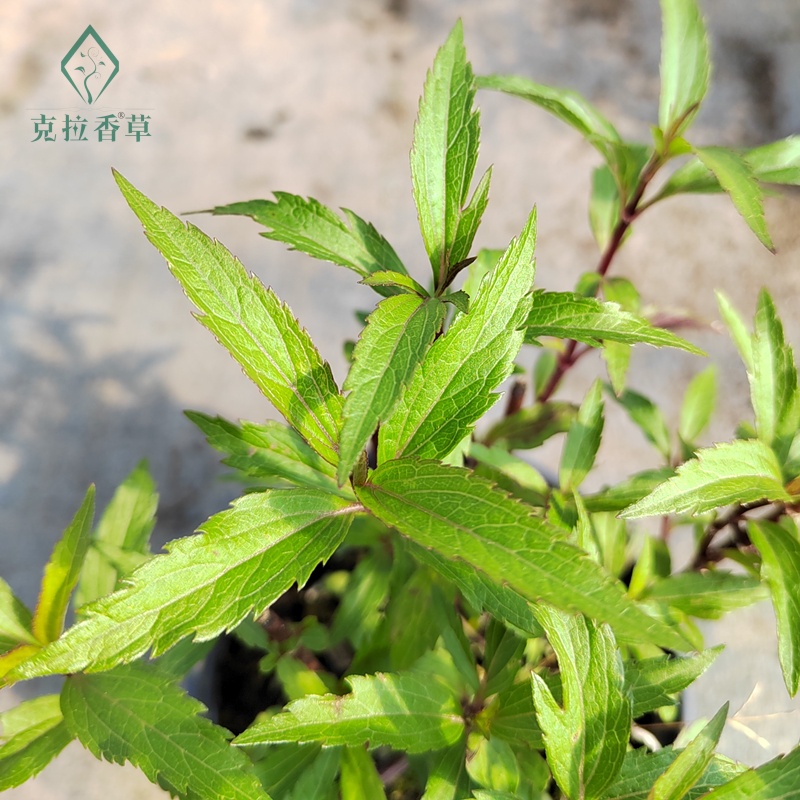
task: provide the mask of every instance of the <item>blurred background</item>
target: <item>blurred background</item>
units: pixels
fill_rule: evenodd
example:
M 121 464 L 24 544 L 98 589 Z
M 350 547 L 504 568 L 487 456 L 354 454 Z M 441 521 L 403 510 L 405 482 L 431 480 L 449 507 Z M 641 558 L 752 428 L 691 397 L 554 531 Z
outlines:
M 467 51 L 476 73 L 506 72 L 581 91 L 609 116 L 625 136 L 647 141 L 658 114 L 660 12 L 657 0 L 266 0 L 183 2 L 178 0 L 25 0 L 0 5 L 0 447 L 0 572 L 24 601 L 33 605 L 44 561 L 92 482 L 97 484 L 99 510 L 139 460 L 147 458 L 162 496 L 155 544 L 189 533 L 236 495 L 236 487 L 219 482 L 218 458 L 181 410 L 190 408 L 234 418 L 264 419 L 274 412 L 210 335 L 193 321 L 187 301 L 116 189 L 109 170 L 114 166 L 153 200 L 179 213 L 287 190 L 351 209 L 376 224 L 419 280 L 427 281 L 427 265 L 410 190 L 408 154 L 419 95 L 435 52 L 458 17 L 464 22 Z M 713 289 L 721 287 L 748 318 L 761 285 L 772 291 L 793 344 L 800 343 L 800 195 L 767 198 L 767 217 L 779 255 L 767 254 L 723 196 L 673 198 L 642 217 L 612 270 L 635 281 L 647 304 L 700 319 L 704 326 L 687 334 L 720 366 L 720 413 L 706 440 L 729 440 L 738 421 L 750 417 L 746 375 L 728 339 L 710 326 L 717 316 Z M 478 171 L 494 163 L 491 201 L 475 247 L 504 247 L 520 229 L 532 205 L 539 205 L 538 287 L 568 290 L 598 259 L 586 216 L 590 177 L 599 157 L 570 129 L 520 100 L 481 92 L 482 150 Z M 794 0 L 699 0 L 710 29 L 714 67 L 712 90 L 689 139 L 698 144 L 756 145 L 797 132 L 800 127 L 800 5 Z M 720 751 L 755 764 L 797 744 L 800 717 L 787 697 L 777 666 L 771 611 L 763 604 L 707 628 L 709 644 L 724 640 L 729 648 L 685 700 L 686 718 L 709 716 L 728 698 L 739 722 L 726 727 Z M 371 308 L 375 295 L 344 269 L 317 262 L 258 236 L 258 226 L 246 219 L 199 216 L 192 221 L 219 239 L 286 302 L 309 331 L 340 382 L 347 371 L 341 343 L 359 330 L 353 311 Z M 137 772 L 96 762 L 75 743 L 34 782 L 8 793 L 13 798 L 101 798 L 112 780 L 118 800 L 163 796 Z M 707 362 L 684 353 L 639 347 L 634 352 L 629 384 L 660 403 L 675 423 L 685 385 Z M 89 24 L 119 60 L 119 72 L 94 106 L 87 107 L 61 73 L 61 61 Z M 595 486 L 655 463 L 657 457 L 635 428 L 610 409 Z M 136 142 L 122 116 L 116 141 L 97 141 L 94 119 L 102 114 L 149 114 L 149 135 Z M 587 358 L 570 375 L 561 394 L 577 399 L 602 368 L 599 358 Z M 88 116 L 87 141 L 64 141 L 64 114 Z M 36 683 L 0 692 L 0 710 L 43 688 Z M 40 114 L 56 116 L 55 141 L 34 140 Z

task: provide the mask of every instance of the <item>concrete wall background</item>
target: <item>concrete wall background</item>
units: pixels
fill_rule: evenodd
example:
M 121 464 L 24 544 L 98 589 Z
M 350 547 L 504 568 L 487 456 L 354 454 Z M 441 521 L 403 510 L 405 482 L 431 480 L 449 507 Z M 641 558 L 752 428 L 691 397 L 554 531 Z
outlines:
M 217 459 L 181 412 L 187 406 L 236 418 L 264 418 L 273 412 L 213 339 L 192 320 L 188 303 L 115 188 L 109 169 L 113 165 L 148 195 L 176 212 L 286 191 L 312 195 L 326 204 L 353 208 L 386 235 L 418 278 L 427 276 L 407 172 L 412 126 L 426 70 L 457 16 L 464 20 L 467 51 L 477 73 L 514 72 L 584 92 L 629 136 L 646 140 L 657 113 L 660 22 L 657 0 L 495 0 L 241 0 L 230 2 L 26 0 L 0 9 L 0 289 L 0 572 L 25 601 L 33 604 L 44 560 L 91 482 L 97 483 L 99 508 L 141 457 L 149 460 L 162 497 L 156 540 L 185 535 L 232 497 L 233 489 L 216 483 Z M 613 270 L 634 279 L 648 302 L 715 320 L 713 288 L 722 286 L 742 312 L 750 314 L 762 284 L 772 290 L 793 343 L 800 341 L 797 194 L 767 201 L 768 218 L 779 256 L 766 254 L 724 197 L 679 198 L 643 216 Z M 531 105 L 481 92 L 483 142 L 479 169 L 495 164 L 491 202 L 475 246 L 503 247 L 518 232 L 532 204 L 539 207 L 538 286 L 564 290 L 597 261 L 585 214 L 590 174 L 598 159 L 579 137 Z M 714 85 L 693 133 L 697 143 L 758 144 L 795 132 L 800 124 L 800 6 L 793 0 L 700 0 L 712 34 Z M 200 217 L 193 221 L 220 239 L 286 301 L 309 331 L 341 382 L 346 370 L 340 343 L 358 331 L 351 312 L 372 302 L 371 290 L 355 285 L 351 273 L 304 257 L 259 237 L 249 220 Z M 33 143 L 33 116 L 80 102 L 60 71 L 60 60 L 90 23 L 120 60 L 120 71 L 98 104 L 112 112 L 150 108 L 152 138 L 142 141 Z M 689 715 L 711 715 L 731 693 L 744 699 L 756 684 L 761 686 L 757 717 L 792 710 L 776 668 L 768 608 L 734 614 L 730 627 L 713 629 L 731 648 L 686 704 Z M 38 779 L 9 796 L 20 798 L 103 798 L 121 768 L 96 763 L 75 745 Z M 683 388 L 705 362 L 684 354 L 640 348 L 635 353 L 630 385 L 662 401 L 675 421 Z M 706 329 L 690 335 L 722 368 L 721 412 L 708 441 L 729 439 L 737 420 L 748 417 L 746 377 L 727 339 Z M 796 713 L 751 723 L 770 743 L 766 749 L 732 726 L 726 729 L 721 750 L 755 764 L 797 743 L 800 726 Z M 598 480 L 613 480 L 654 459 L 637 431 L 610 411 Z M 588 359 L 570 377 L 564 391 L 577 397 L 600 367 Z M 120 799 L 161 795 L 137 774 L 116 793 Z M 33 683 L 0 693 L 0 708 L 42 688 Z

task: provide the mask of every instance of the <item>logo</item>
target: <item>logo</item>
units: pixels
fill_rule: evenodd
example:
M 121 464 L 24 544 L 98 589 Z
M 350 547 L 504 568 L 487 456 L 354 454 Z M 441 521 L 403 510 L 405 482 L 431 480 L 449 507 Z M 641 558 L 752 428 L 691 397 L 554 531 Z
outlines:
M 119 71 L 119 62 L 90 24 L 61 62 L 61 70 L 69 82 L 85 102 L 90 105 L 98 100 L 101 95 Z

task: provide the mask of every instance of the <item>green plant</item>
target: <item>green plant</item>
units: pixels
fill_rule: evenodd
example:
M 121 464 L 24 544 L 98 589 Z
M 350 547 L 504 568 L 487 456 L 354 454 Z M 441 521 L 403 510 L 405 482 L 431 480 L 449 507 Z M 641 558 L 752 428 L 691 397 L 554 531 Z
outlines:
M 691 618 L 715 617 L 771 594 L 776 611 L 783 676 L 792 696 L 800 683 L 800 537 L 790 513 L 800 502 L 800 395 L 794 359 L 770 296 L 760 295 L 752 334 L 722 295 L 719 306 L 749 374 L 755 425 L 742 424 L 735 440 L 709 448 L 696 446 L 714 411 L 714 370 L 699 373 L 686 392 L 676 445 L 657 405 L 624 385 L 630 348 L 634 344 L 698 349 L 641 316 L 637 289 L 627 280 L 606 274 L 635 219 L 649 207 L 679 192 L 727 192 L 760 241 L 771 248 L 762 202 L 762 183 L 800 184 L 800 137 L 744 151 L 690 145 L 685 136 L 708 88 L 707 34 L 694 0 L 663 0 L 662 100 L 653 145 L 630 144 L 581 96 L 514 77 L 472 77 L 458 24 L 436 57 L 421 100 L 411 156 L 413 191 L 432 274 L 428 290 L 410 275 L 390 245 L 369 223 L 347 210 L 345 220 L 316 201 L 288 194 L 215 208 L 214 214 L 246 214 L 266 228 L 265 236 L 353 270 L 381 296 L 354 348 L 344 393 L 293 314 L 218 243 L 156 205 L 116 173 L 121 191 L 210 330 L 289 423 L 233 423 L 191 411 L 189 415 L 249 488 L 236 503 L 154 557 L 147 546 L 156 506 L 155 488 L 143 464 L 122 484 L 94 531 L 92 488 L 52 555 L 33 614 L 0 581 L 0 672 L 5 682 L 66 674 L 63 690 L 1 713 L 0 789 L 23 783 L 75 738 L 99 757 L 133 763 L 172 794 L 189 798 L 570 798 L 798 798 L 800 748 L 753 771 L 715 753 L 726 706 L 690 742 L 649 752 L 644 714 L 673 721 L 676 697 L 714 661 Z M 598 268 L 582 277 L 575 293 L 533 291 L 536 212 L 506 250 L 469 253 L 488 198 L 489 171 L 470 193 L 479 148 L 475 88 L 495 89 L 533 101 L 581 132 L 604 158 L 594 177 L 589 216 L 601 253 Z M 261 670 L 283 697 L 235 738 L 207 719 L 178 683 L 225 630 L 259 652 Z M 598 451 L 604 424 L 604 390 L 622 406 L 659 452 L 660 465 L 595 494 L 580 492 Z M 593 383 L 579 407 L 553 398 L 564 376 L 583 355 L 599 348 L 607 362 L 610 386 Z M 533 449 L 560 432 L 566 434 L 555 486 L 514 451 Z M 676 525 L 694 529 L 696 548 L 691 568 L 673 573 L 665 534 Z M 524 344 L 540 349 L 533 372 L 535 401 L 524 407 L 522 370 L 515 362 Z M 514 374 L 505 414 L 484 428 L 474 428 L 499 397 L 495 390 Z M 644 535 L 629 519 L 661 515 L 662 536 Z M 282 615 L 281 598 L 297 583 L 301 613 Z M 656 190 L 653 181 L 665 164 L 688 157 Z M 73 592 L 78 622 L 63 630 Z

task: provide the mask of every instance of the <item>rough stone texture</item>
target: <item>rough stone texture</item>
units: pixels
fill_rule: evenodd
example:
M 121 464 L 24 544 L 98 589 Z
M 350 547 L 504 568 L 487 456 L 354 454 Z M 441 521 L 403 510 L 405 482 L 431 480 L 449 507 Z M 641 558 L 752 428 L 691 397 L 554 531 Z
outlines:
M 388 237 L 419 278 L 426 264 L 411 199 L 407 156 L 416 108 L 426 69 L 457 16 L 464 20 L 468 52 L 477 72 L 516 72 L 584 92 L 630 136 L 646 140 L 658 107 L 659 11 L 657 0 L 497 0 L 491 4 L 474 0 L 286 0 L 192 3 L 175 1 L 23 0 L 0 9 L 0 284 L 0 507 L 2 511 L 0 571 L 24 600 L 33 604 L 44 559 L 91 482 L 97 482 L 99 507 L 140 458 L 148 458 L 162 494 L 157 542 L 185 534 L 231 499 L 233 489 L 216 483 L 217 459 L 180 411 L 186 407 L 255 420 L 273 412 L 212 338 L 192 321 L 187 303 L 115 188 L 109 168 L 114 165 L 147 194 L 176 212 L 265 195 L 277 188 L 361 212 Z M 723 287 L 738 307 L 750 315 L 761 284 L 772 289 L 792 341 L 800 340 L 800 320 L 794 312 L 800 288 L 797 194 L 766 203 L 779 256 L 766 254 L 724 197 L 674 199 L 643 217 L 613 270 L 636 280 L 647 302 L 715 320 L 714 287 Z M 597 258 L 586 220 L 587 190 L 596 155 L 578 136 L 539 110 L 513 99 L 481 93 L 483 141 L 480 167 L 495 164 L 492 199 L 476 246 L 503 246 L 520 228 L 532 204 L 539 206 L 538 286 L 566 290 Z M 793 133 L 800 123 L 800 8 L 794 0 L 701 0 L 713 36 L 715 84 L 693 134 L 697 143 L 756 144 Z M 373 295 L 349 274 L 262 240 L 249 220 L 202 217 L 193 220 L 219 238 L 291 306 L 342 380 L 345 366 L 340 342 L 358 332 L 351 311 L 369 306 Z M 726 698 L 763 688 L 745 712 L 763 716 L 764 749 L 729 726 L 721 750 L 755 764 L 794 744 L 800 729 L 798 715 L 766 718 L 790 707 L 776 670 L 771 622 L 756 609 L 710 629 L 709 638 L 728 642 L 730 650 L 686 699 L 689 716 L 711 715 Z M 120 72 L 99 103 L 105 113 L 149 109 L 153 137 L 141 142 L 33 142 L 33 117 L 51 109 L 79 113 L 77 97 L 60 72 L 60 61 L 87 24 L 92 24 L 120 60 Z M 38 778 L 9 798 L 103 798 L 112 780 L 118 800 L 162 796 L 135 772 L 96 762 L 74 745 Z M 704 362 L 684 354 L 643 349 L 635 354 L 630 384 L 663 401 L 670 420 L 676 421 L 682 389 Z M 726 337 L 702 330 L 690 335 L 722 368 L 721 412 L 707 441 L 726 440 L 747 412 L 747 380 Z M 609 430 L 597 481 L 616 479 L 655 458 L 634 428 L 609 409 Z M 569 376 L 564 394 L 578 396 L 600 367 L 588 360 Z M 0 694 L 0 708 L 42 688 L 24 684 Z

